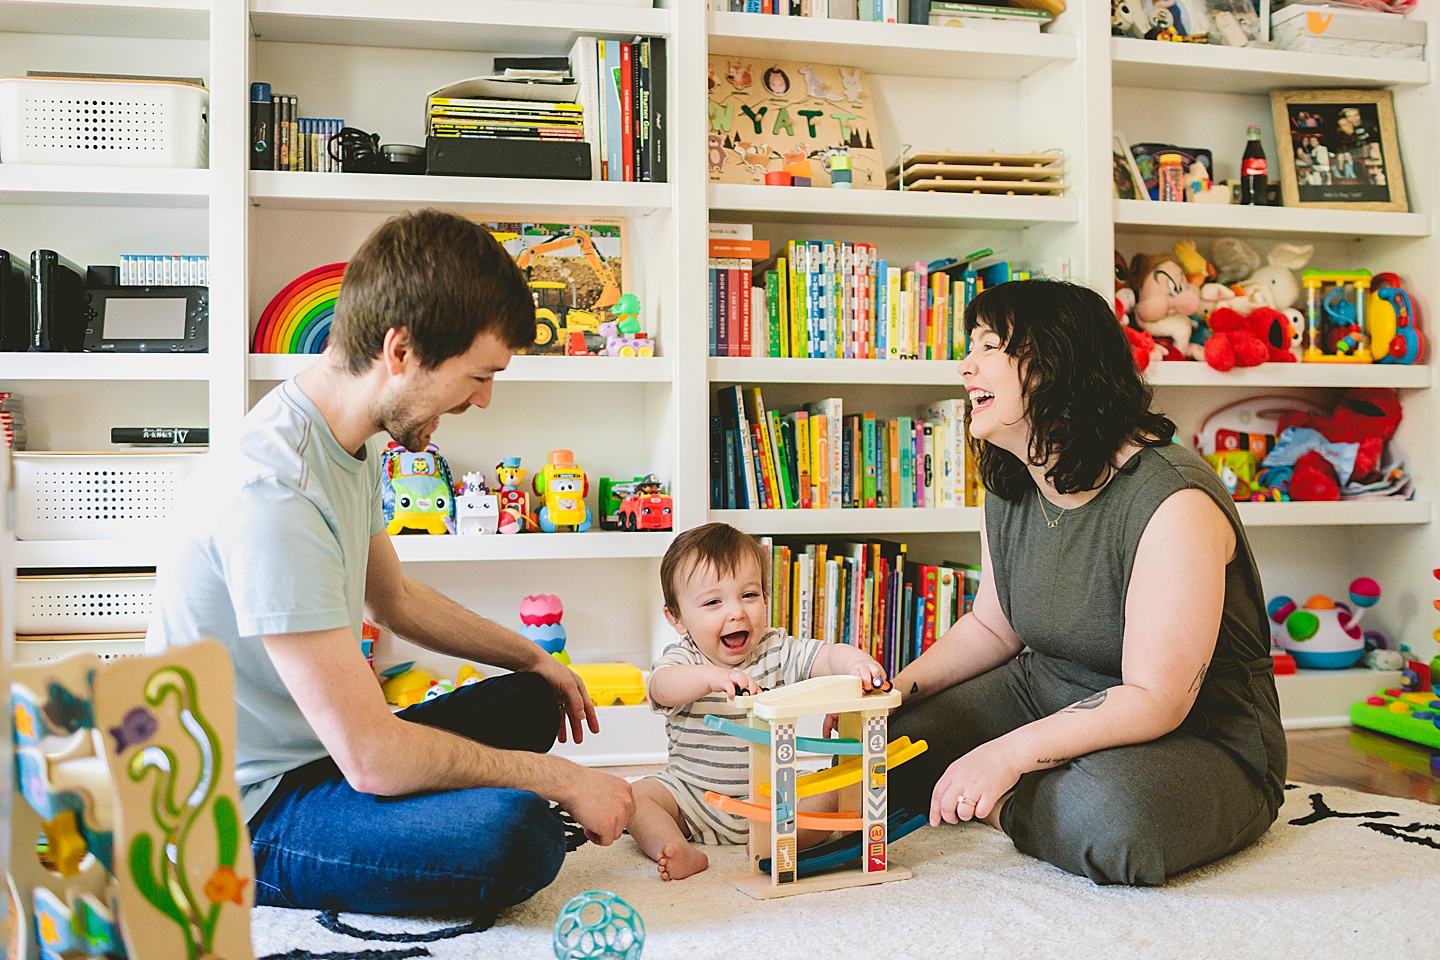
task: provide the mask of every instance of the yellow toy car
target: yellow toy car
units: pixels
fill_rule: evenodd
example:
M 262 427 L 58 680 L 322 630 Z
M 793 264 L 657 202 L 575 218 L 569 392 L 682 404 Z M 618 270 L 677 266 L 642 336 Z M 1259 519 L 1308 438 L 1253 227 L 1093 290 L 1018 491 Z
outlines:
M 543 497 L 544 503 L 538 513 L 538 524 L 543 532 L 556 532 L 562 527 L 581 533 L 589 530 L 592 524 L 592 515 L 583 498 L 588 492 L 588 481 L 583 470 L 573 463 L 573 453 L 568 450 L 551 450 L 547 463 L 534 477 L 533 486 L 536 493 Z

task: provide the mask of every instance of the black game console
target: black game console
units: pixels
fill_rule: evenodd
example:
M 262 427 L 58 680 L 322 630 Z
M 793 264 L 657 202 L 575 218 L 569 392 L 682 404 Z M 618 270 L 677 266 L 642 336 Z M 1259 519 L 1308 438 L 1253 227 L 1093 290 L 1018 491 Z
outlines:
M 29 271 L 24 261 L 16 258 L 8 251 L 0 249 L 0 352 L 24 352 L 28 350 L 30 329 L 29 306 Z
M 84 272 L 72 262 L 52 250 L 39 249 L 32 252 L 30 264 L 31 284 L 28 350 L 42 352 L 80 352 L 83 348 L 85 333 L 84 288 Z

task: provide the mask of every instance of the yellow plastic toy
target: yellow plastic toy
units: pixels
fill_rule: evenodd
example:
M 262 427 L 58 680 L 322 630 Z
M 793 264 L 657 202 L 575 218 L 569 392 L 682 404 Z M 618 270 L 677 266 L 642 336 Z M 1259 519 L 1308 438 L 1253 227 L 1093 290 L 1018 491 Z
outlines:
M 397 706 L 406 707 L 422 701 L 430 687 L 436 682 L 436 678 L 427 671 L 413 668 L 386 679 L 382 684 L 382 689 L 386 702 Z
M 635 705 L 645 702 L 646 688 L 644 673 L 633 664 L 621 662 L 606 663 L 572 664 L 570 668 L 581 677 L 596 706 Z
M 588 480 L 583 470 L 575 464 L 571 450 L 556 449 L 549 452 L 547 464 L 534 476 L 533 485 L 535 492 L 543 497 L 544 505 L 539 509 L 538 522 L 541 530 L 550 534 L 563 528 L 583 533 L 591 528 L 593 515 L 583 499 L 588 492 Z

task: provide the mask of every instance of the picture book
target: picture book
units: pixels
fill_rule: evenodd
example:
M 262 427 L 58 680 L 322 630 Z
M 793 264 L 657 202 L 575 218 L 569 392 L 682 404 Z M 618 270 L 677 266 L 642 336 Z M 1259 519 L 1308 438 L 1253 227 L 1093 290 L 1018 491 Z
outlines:
M 537 293 L 553 293 L 564 308 L 600 313 L 616 303 L 626 288 L 625 265 L 626 232 L 624 220 L 596 220 L 580 223 L 481 222 L 516 260 Z

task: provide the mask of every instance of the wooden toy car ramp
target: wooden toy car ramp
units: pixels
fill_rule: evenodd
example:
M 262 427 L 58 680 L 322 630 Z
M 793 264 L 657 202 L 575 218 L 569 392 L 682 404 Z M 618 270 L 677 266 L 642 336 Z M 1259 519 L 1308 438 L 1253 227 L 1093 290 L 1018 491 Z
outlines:
M 801 776 L 796 779 L 797 797 L 802 798 L 827 793 L 859 782 L 863 774 L 862 759 L 857 757 L 824 770 Z M 927 750 L 929 744 L 924 740 L 913 742 L 907 737 L 901 737 L 888 744 L 886 763 L 887 770 L 897 767 Z M 770 796 L 770 782 L 758 784 L 757 791 L 762 796 Z
M 815 754 L 860 756 L 864 746 L 856 739 L 825 739 L 800 736 L 796 738 L 797 747 L 799 751 Z M 704 716 L 703 723 L 712 729 L 764 746 L 770 745 L 770 735 L 768 730 L 753 727 L 711 714 Z
M 795 812 L 795 820 L 798 828 L 824 831 L 858 831 L 865 827 L 860 813 L 853 811 L 836 813 Z M 725 796 L 707 791 L 704 796 L 704 801 L 724 811 L 753 821 L 772 822 L 772 811 L 770 807 L 737 798 Z
M 851 862 L 861 857 L 861 838 L 859 834 L 850 834 L 800 852 L 798 858 L 798 875 L 802 878 Z M 889 815 L 887 829 L 889 843 L 903 838 L 928 823 L 928 817 L 920 814 L 913 815 L 902 809 Z M 757 865 L 761 873 L 768 873 L 771 868 L 770 857 L 760 859 Z
M 754 716 L 767 721 L 790 719 L 801 716 L 830 713 L 887 711 L 900 706 L 900 694 L 895 691 L 866 693 L 858 676 L 823 676 L 785 685 L 754 696 L 737 696 L 732 703 L 751 712 Z

